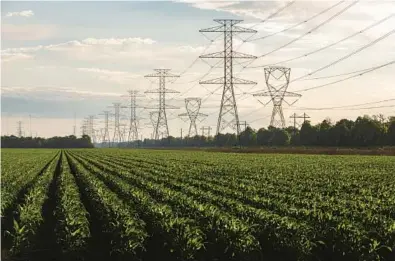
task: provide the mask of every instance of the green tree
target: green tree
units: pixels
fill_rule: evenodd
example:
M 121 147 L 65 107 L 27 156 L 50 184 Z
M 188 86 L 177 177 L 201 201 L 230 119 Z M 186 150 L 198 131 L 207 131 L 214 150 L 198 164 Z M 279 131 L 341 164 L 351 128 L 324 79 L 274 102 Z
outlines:
M 395 117 L 390 117 L 389 120 L 388 124 L 387 137 L 387 144 L 395 146 Z
M 277 146 L 282 146 L 289 145 L 290 143 L 290 135 L 286 130 L 282 129 L 273 129 L 272 132 L 273 134 L 271 140 L 271 144 Z
M 301 145 L 310 146 L 312 146 L 317 145 L 318 135 L 318 130 L 316 126 L 312 126 L 309 121 L 307 121 L 303 123 L 300 131 L 300 141 Z
M 257 144 L 261 146 L 267 146 L 269 143 L 270 137 L 271 139 L 272 133 L 268 130 L 267 130 L 264 128 L 260 128 L 257 133 Z
M 359 146 L 374 146 L 379 145 L 379 142 L 382 135 L 382 128 L 380 122 L 371 118 L 370 117 L 366 115 L 362 117 L 358 117 L 352 130 L 352 134 L 354 142 L 354 145 Z
M 318 136 L 317 145 L 326 146 L 333 146 L 335 145 L 332 136 L 331 138 L 332 131 L 331 133 L 332 127 L 333 127 L 331 121 L 328 119 L 326 119 L 321 123 L 317 125 L 318 132 Z
M 331 136 L 335 145 L 338 146 L 351 146 L 353 143 L 352 135 L 351 131 L 354 126 L 354 122 L 350 120 L 344 119 L 342 119 L 336 123 L 331 130 Z
M 257 137 L 255 132 L 251 127 L 247 127 L 246 130 L 240 133 L 240 142 L 242 146 L 255 146 L 257 141 Z

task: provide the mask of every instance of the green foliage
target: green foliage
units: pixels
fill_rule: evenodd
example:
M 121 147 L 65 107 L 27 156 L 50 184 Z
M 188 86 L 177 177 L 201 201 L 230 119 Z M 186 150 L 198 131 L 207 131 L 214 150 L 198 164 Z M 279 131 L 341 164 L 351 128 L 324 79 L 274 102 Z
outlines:
M 149 260 L 147 255 L 158 252 L 169 260 L 326 260 L 355 261 L 392 260 L 395 248 L 395 184 L 393 180 L 394 161 L 392 157 L 247 154 L 211 153 L 207 152 L 104 149 L 95 150 L 66 150 L 61 158 L 54 157 L 46 170 L 33 181 L 18 206 L 16 218 L 11 222 L 12 254 L 31 253 L 37 250 L 38 232 L 46 221 L 43 217 L 43 205 L 50 194 L 48 190 L 55 175 L 56 206 L 54 213 L 56 222 L 54 226 L 58 245 L 62 248 L 61 260 L 75 260 L 88 251 L 95 251 L 89 243 L 101 236 L 108 241 L 108 251 L 111 259 L 134 260 Z M 271 137 L 271 143 L 283 141 L 281 134 L 289 138 L 290 131 L 271 128 L 267 130 L 260 129 L 256 135 L 258 143 L 261 135 L 277 133 L 278 137 Z M 12 149 L 5 153 L 5 179 L 7 183 L 12 181 Z M 323 121 L 315 130 L 332 136 L 330 130 L 337 127 Z M 47 158 L 41 155 L 37 164 L 45 166 Z M 253 130 L 246 129 L 245 138 L 254 134 Z M 348 121 L 337 125 L 349 130 Z M 55 165 L 60 160 L 60 172 L 55 172 Z M 32 164 L 20 162 L 22 166 L 31 168 Z M 89 230 L 97 224 L 100 231 Z M 32 175 L 25 169 L 19 169 L 28 176 Z M 22 157 L 35 157 L 21 152 Z M 4 198 L 12 198 L 6 195 L 12 191 L 7 189 Z
M 4 148 L 92 148 L 94 147 L 89 136 L 83 135 L 80 139 L 73 135 L 62 137 L 55 136 L 50 138 L 32 137 L 18 137 L 11 135 L 13 136 L 1 136 L 1 147 Z
M 55 230 L 58 242 L 64 254 L 70 258 L 76 258 L 79 254 L 86 249 L 90 236 L 89 223 L 87 219 L 88 213 L 80 200 L 80 194 L 73 176 L 71 173 L 66 157 L 62 154 L 61 165 L 61 172 L 58 180 L 57 206 L 56 204 L 55 214 L 58 221 Z
M 24 204 L 18 205 L 17 214 L 17 219 L 13 221 L 13 228 L 10 232 L 13 241 L 11 251 L 15 255 L 26 253 L 35 250 L 37 240 L 36 236 L 40 227 L 44 221 L 42 214 L 42 208 L 44 203 L 47 198 L 47 194 L 55 169 L 58 157 L 57 160 L 53 159 L 48 167 L 38 179 L 32 188 L 26 195 L 24 199 Z

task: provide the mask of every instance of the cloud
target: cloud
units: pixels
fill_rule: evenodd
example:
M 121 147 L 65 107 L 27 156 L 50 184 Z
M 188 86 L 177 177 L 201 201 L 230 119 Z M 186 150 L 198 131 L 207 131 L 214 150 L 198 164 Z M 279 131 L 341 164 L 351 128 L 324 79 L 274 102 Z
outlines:
M 15 12 L 9 12 L 4 16 L 7 17 L 13 17 L 17 16 L 22 17 L 30 17 L 34 16 L 34 12 L 31 10 L 23 10 L 25 11 Z
M 94 91 L 82 90 L 72 87 L 24 87 L 15 86 L 11 87 L 2 87 L 2 97 L 15 98 L 23 98 L 37 100 L 45 100 L 49 101 L 58 100 L 81 100 L 102 99 L 115 98 L 120 97 L 120 93 Z
M 123 67 L 128 66 L 128 70 L 135 70 L 129 66 L 137 67 L 143 70 L 154 67 L 163 66 L 168 67 L 171 62 L 175 68 L 174 61 L 179 63 L 180 68 L 185 67 L 187 62 L 191 61 L 206 48 L 201 45 L 176 45 L 172 43 L 167 44 L 163 43 L 159 44 L 154 40 L 150 38 L 131 37 L 129 38 L 88 38 L 81 40 L 74 40 L 56 44 L 32 46 L 33 47 L 8 48 L 1 51 L 2 57 L 10 57 L 14 55 L 27 54 L 33 56 L 37 64 L 64 66 L 70 66 L 70 60 L 74 63 L 73 67 L 82 68 L 95 68 L 97 63 L 108 63 L 112 64 L 116 67 Z M 76 65 L 80 63 L 84 63 L 84 66 Z M 138 61 L 138 63 L 131 61 Z
M 33 41 L 49 39 L 56 34 L 57 30 L 57 26 L 55 25 L 28 24 L 21 25 L 9 24 L 3 24 L 1 28 L 2 40 L 17 41 Z
M 8 54 L 6 53 L 1 55 L 1 62 L 9 62 L 22 60 L 33 59 L 33 57 L 34 56 L 23 53 L 18 53 Z
M 132 82 L 135 78 L 136 79 L 143 76 L 124 71 L 118 71 L 110 70 L 95 68 L 77 68 L 78 71 L 88 73 L 92 75 L 97 79 L 106 81 L 113 82 L 120 84 L 124 84 Z

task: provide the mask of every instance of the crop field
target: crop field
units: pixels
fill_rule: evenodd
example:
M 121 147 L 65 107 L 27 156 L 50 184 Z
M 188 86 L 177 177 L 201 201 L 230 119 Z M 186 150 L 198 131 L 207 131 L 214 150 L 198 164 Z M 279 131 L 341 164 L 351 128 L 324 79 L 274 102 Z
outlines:
M 349 156 L 223 153 L 173 150 L 80 149 L 66 150 L 2 149 L 1 172 L 2 260 L 215 260 L 290 260 L 382 260 L 395 261 L 395 158 L 383 156 Z

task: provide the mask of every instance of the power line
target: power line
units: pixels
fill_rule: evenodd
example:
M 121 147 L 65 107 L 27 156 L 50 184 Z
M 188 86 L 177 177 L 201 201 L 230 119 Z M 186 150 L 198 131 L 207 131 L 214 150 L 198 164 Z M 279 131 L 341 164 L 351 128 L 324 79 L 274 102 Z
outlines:
M 373 67 L 370 69 L 365 69 L 364 72 L 354 75 L 344 78 L 339 80 L 324 84 L 312 87 L 297 90 L 294 92 L 303 92 L 315 89 L 321 88 L 334 84 L 348 80 L 354 78 L 362 76 L 368 73 L 382 68 L 393 64 L 395 63 L 395 60 L 379 66 Z
M 289 82 L 294 82 L 312 75 L 323 70 L 328 68 L 352 56 L 362 51 L 367 48 L 372 46 L 377 43 L 389 36 L 393 33 L 395 32 L 395 29 L 392 29 L 392 30 L 378 38 L 373 41 L 350 53 L 324 66 L 317 69 L 312 72 L 299 77 L 292 80 Z
M 292 106 L 293 109 L 308 110 L 332 110 L 348 108 L 355 109 L 360 109 L 358 108 L 353 108 L 351 107 L 356 107 L 381 103 L 393 101 L 395 101 L 395 98 L 391 99 L 389 99 L 372 102 L 363 103 L 350 105 L 338 106 L 331 107 L 317 108 L 300 107 L 296 107 Z M 371 106 L 370 108 L 372 108 Z
M 282 33 L 297 27 L 308 22 L 325 13 L 344 2 L 346 2 L 343 0 L 329 7 L 305 20 L 296 24 L 286 28 L 280 31 L 275 32 L 271 34 L 257 38 L 249 40 L 247 40 L 247 42 L 251 42 L 259 40 L 262 40 L 275 35 Z
M 284 10 L 296 2 L 294 1 L 292 1 L 288 3 L 284 6 L 278 9 L 273 13 L 264 19 L 252 26 L 248 27 L 248 29 L 251 29 L 257 26 L 258 25 L 263 23 L 271 19 L 276 16 Z M 248 38 L 242 41 L 244 42 L 239 46 L 235 49 L 237 50 L 246 42 L 255 35 L 255 33 Z
M 278 9 L 270 15 L 264 19 L 254 25 L 248 28 L 251 29 L 259 24 L 261 24 L 271 19 L 276 16 L 284 10 L 290 6 L 295 3 L 295 1 L 291 1 L 284 6 Z M 200 81 L 201 80 L 209 74 L 221 61 L 218 61 L 217 63 L 212 66 L 211 67 L 208 72 L 206 72 L 203 76 L 198 79 L 193 80 L 188 82 L 183 83 L 184 84 Z M 170 99 L 171 100 L 175 98 L 176 97 L 184 95 L 194 88 L 198 83 L 197 83 L 184 92 Z M 236 49 L 236 51 L 249 39 L 251 38 L 246 38 L 248 39 L 244 40 L 243 41 Z M 214 39 L 217 39 L 220 35 L 221 37 L 221 34 L 216 38 Z M 213 93 L 215 92 L 211 92 L 211 96 Z M 251 37 L 255 35 L 254 33 Z M 177 83 L 177 84 L 181 84 L 181 83 Z M 202 34 L 205 36 L 203 33 Z M 207 47 L 206 50 L 208 49 Z
M 354 37 L 355 36 L 363 33 L 384 22 L 394 16 L 393 14 L 392 14 L 372 24 L 357 32 L 339 40 L 335 42 L 322 47 L 302 55 L 275 63 L 263 65 L 253 66 L 247 67 L 250 68 L 259 68 L 268 66 L 272 66 L 296 60 L 301 58 L 305 58 L 306 57 L 324 50 L 329 48 L 338 44 Z
M 369 107 L 355 108 L 351 108 L 347 109 L 349 108 L 339 109 L 342 110 L 365 110 L 369 109 L 386 108 L 391 108 L 395 107 L 395 105 L 386 105 L 382 106 Z M 303 108 L 307 110 L 307 109 L 312 110 L 322 110 L 322 108 Z M 292 108 L 298 110 L 300 109 L 298 108 Z M 332 109 L 326 109 L 328 110 L 332 110 Z M 337 110 L 338 109 L 334 109 L 333 110 Z
M 335 18 L 343 13 L 357 3 L 358 3 L 358 1 L 354 1 L 356 2 L 353 2 L 338 12 L 319 24 L 311 29 L 307 32 L 294 39 L 287 43 L 269 52 L 262 55 L 258 56 L 258 59 L 271 54 L 283 48 L 288 46 L 304 37 L 309 34 L 317 30 L 321 27 L 325 25 Z
M 310 34 L 326 24 L 344 12 L 357 3 L 358 3 L 359 0 L 357 0 L 344 8 L 324 21 L 313 28 L 311 29 L 307 32 L 301 35 L 287 43 L 269 52 L 262 55 L 258 56 L 258 59 L 273 53 L 297 41 L 301 39 L 307 35 Z M 249 65 L 253 63 L 255 60 L 252 61 L 243 67 L 242 68 L 236 75 L 242 72 L 244 69 L 249 68 Z
M 182 72 L 181 72 L 179 76 L 181 77 L 183 75 L 199 60 L 199 56 L 197 56 L 197 58 Z M 212 40 L 210 40 L 210 44 L 202 51 L 200 55 L 204 54 L 221 35 L 219 35 Z M 197 79 L 187 82 L 176 83 L 177 79 L 179 79 L 180 78 L 176 78 L 174 82 L 171 83 L 174 84 L 185 84 L 195 82 L 200 80 L 198 79 Z

